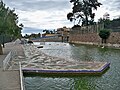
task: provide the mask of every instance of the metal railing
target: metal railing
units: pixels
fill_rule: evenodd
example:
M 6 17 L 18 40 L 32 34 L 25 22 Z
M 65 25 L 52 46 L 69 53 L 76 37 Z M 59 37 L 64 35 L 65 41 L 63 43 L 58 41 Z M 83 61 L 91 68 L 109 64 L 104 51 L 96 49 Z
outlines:
M 11 66 L 10 63 L 10 62 L 15 56 L 16 54 L 17 56 L 17 51 L 15 49 L 14 51 L 10 51 L 3 61 L 3 70 L 6 70 L 7 68 L 7 67 Z
M 3 70 L 6 70 L 7 66 L 9 66 L 9 63 L 12 58 L 12 52 L 10 51 L 8 55 L 7 55 L 3 61 Z
M 91 25 L 87 26 L 78 27 L 71 29 L 70 34 L 84 34 L 93 33 L 97 33 L 101 30 L 104 29 L 104 24 L 99 24 L 95 25 Z
M 12 41 L 12 37 L 7 35 L 0 35 L 0 44 L 5 43 Z

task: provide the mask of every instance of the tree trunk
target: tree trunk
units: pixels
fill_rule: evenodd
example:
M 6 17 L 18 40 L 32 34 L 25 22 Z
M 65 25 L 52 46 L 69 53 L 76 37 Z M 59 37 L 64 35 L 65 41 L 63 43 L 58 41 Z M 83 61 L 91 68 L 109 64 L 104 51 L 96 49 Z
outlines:
M 88 25 L 88 19 L 87 15 L 85 15 L 86 21 L 85 25 L 86 24 L 87 27 Z
M 63 43 L 64 39 L 63 41 L 63 35 L 61 38 Z
M 5 48 L 5 44 L 3 43 L 2 42 L 3 48 Z
M 107 43 L 107 39 L 102 39 L 102 44 L 105 43 L 106 44 Z
M 0 46 L 0 55 L 3 55 L 3 51 L 1 43 Z
M 107 42 L 107 40 L 105 38 L 104 41 L 105 45 Z
M 102 37 L 102 45 L 104 43 L 104 39 Z

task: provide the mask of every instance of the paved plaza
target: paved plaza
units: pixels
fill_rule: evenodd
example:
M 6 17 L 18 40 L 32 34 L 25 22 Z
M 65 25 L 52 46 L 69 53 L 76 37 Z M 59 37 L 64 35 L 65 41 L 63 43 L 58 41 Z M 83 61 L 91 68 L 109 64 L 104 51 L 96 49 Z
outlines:
M 17 70 L 5 70 L 4 72 L 3 67 L 3 61 L 7 55 L 10 51 L 16 51 L 17 55 L 23 55 L 22 48 L 20 44 L 18 43 L 13 42 L 5 44 L 5 48 L 3 48 L 3 50 L 4 54 L 2 55 L 0 55 L 0 90 L 21 90 L 20 85 L 20 80 L 19 69 Z

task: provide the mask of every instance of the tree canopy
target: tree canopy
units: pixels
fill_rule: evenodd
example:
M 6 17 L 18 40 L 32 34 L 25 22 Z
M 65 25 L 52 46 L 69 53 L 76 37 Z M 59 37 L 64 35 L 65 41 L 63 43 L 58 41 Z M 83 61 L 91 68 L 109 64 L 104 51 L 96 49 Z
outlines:
M 109 38 L 110 34 L 110 30 L 104 29 L 102 30 L 100 30 L 99 35 L 102 39 L 102 43 L 106 43 L 106 40 Z
M 45 31 L 45 34 L 55 34 L 55 30 L 51 31 L 53 30 L 45 30 L 47 29 L 43 30 L 44 33 Z
M 104 23 L 104 28 L 108 29 L 112 29 L 113 32 L 120 32 L 120 17 L 114 19 L 113 20 L 101 18 L 98 20 L 98 23 Z
M 70 0 L 70 3 L 73 3 L 72 12 L 68 13 L 67 15 L 67 19 L 71 21 L 71 22 L 74 21 L 74 25 L 79 25 L 81 22 L 83 27 L 84 26 L 85 26 L 93 24 L 94 22 L 95 13 L 93 13 L 93 9 L 96 10 L 97 10 L 98 7 L 100 7 L 100 5 L 103 5 L 97 1 L 99 0 Z
M 17 38 L 21 36 L 21 31 L 23 27 L 23 25 L 21 24 L 18 25 L 18 16 L 15 12 L 15 9 L 11 10 L 8 6 L 7 8 L 6 5 L 2 2 L 4 1 L 0 1 L 0 36 L 2 34 L 6 35 L 10 35 Z

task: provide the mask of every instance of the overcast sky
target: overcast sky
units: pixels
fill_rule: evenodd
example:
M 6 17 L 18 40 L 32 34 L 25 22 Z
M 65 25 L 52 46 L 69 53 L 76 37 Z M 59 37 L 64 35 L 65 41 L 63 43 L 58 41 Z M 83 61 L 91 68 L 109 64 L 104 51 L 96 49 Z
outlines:
M 38 31 L 39 33 L 40 29 L 54 29 L 59 28 L 64 26 L 68 27 L 72 27 L 73 25 L 73 23 L 69 22 L 66 17 L 67 13 L 71 12 L 72 11 L 71 6 L 72 5 L 69 1 L 71 0 L 3 0 L 6 5 L 7 6 L 11 8 L 11 9 L 15 8 L 17 15 L 18 13 L 19 18 L 19 22 L 24 24 L 24 28 L 22 32 L 25 33 L 33 33 Z M 101 17 L 107 12 L 110 14 L 111 19 L 115 17 L 116 16 L 120 15 L 120 0 L 97 0 L 103 4 L 103 5 L 97 10 L 95 20 L 96 20 Z

